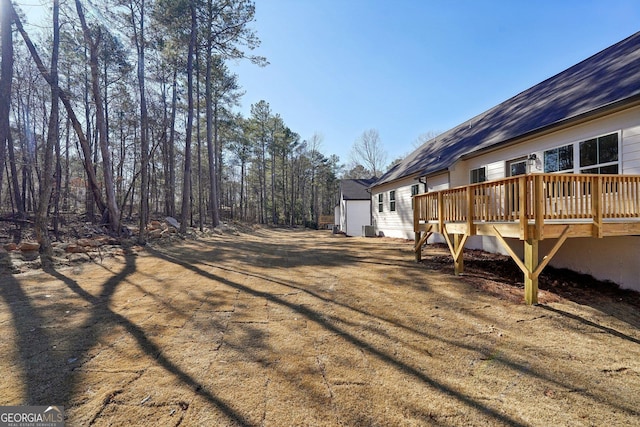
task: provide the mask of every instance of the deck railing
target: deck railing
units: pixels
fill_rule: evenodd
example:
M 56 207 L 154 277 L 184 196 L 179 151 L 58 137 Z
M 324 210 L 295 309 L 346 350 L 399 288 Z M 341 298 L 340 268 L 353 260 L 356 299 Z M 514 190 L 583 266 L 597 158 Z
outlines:
M 414 221 L 416 232 L 419 224 L 437 222 L 441 223 L 516 222 L 527 223 L 532 220 L 539 224 L 547 220 L 591 220 L 599 224 L 603 219 L 624 218 L 640 218 L 640 175 L 541 174 L 529 174 L 440 191 L 421 194 L 414 196 Z

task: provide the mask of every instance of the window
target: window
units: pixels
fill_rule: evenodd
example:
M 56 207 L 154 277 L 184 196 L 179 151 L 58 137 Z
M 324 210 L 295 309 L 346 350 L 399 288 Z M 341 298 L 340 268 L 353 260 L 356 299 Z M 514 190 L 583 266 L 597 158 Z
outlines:
M 517 176 L 526 174 L 526 161 L 522 161 L 510 164 L 509 176 Z
M 605 174 L 617 174 L 619 169 L 619 154 L 618 133 L 615 133 L 544 151 L 544 173 L 563 172 L 573 172 L 576 168 L 575 162 L 579 162 L 579 171 L 582 173 Z M 574 155 L 577 148 L 578 156 Z
M 378 195 L 378 212 L 383 212 L 383 195 L 384 194 L 380 193 Z
M 470 182 L 471 184 L 483 182 L 487 180 L 486 175 L 486 167 L 480 167 L 482 168 L 472 169 L 470 172 Z
M 391 191 L 389 192 L 390 210 L 392 212 L 396 210 L 395 195 L 395 191 Z
M 579 151 L 580 173 L 606 174 L 618 174 L 618 134 L 614 133 L 585 141 L 579 143 Z
M 572 144 L 544 151 L 544 172 L 547 173 L 567 171 L 573 171 L 574 167 L 574 149 Z

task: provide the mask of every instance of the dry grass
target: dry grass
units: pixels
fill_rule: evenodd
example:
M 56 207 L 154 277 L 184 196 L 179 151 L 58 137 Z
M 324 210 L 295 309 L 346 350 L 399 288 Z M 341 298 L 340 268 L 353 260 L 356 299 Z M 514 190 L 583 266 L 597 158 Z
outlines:
M 541 290 L 544 305 L 530 307 L 522 304 L 518 288 L 496 278 L 472 273 L 462 278 L 452 276 L 449 269 L 434 268 L 433 260 L 415 265 L 410 243 L 389 239 L 344 238 L 324 232 L 260 230 L 239 236 L 225 235 L 172 247 L 128 251 L 125 257 L 101 266 L 92 264 L 42 273 L 0 277 L 0 373 L 0 405 L 27 404 L 60 404 L 65 406 L 69 425 L 222 425 L 272 426 L 475 425 L 637 425 L 640 421 L 640 314 L 635 306 L 610 298 L 587 304 Z

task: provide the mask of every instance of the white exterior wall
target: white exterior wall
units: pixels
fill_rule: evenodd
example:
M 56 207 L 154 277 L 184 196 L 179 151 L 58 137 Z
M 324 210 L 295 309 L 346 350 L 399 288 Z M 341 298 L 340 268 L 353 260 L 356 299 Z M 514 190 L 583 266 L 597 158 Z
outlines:
M 367 200 L 341 200 L 340 217 L 340 230 L 349 236 L 362 236 L 362 227 L 366 225 L 371 225 L 371 219 L 370 202 Z
M 413 229 L 413 211 L 411 201 L 411 185 L 420 184 L 420 192 L 424 192 L 424 184 L 420 183 L 415 179 L 411 178 L 407 178 L 389 184 L 376 187 L 371 190 L 372 195 L 371 206 L 373 217 L 373 225 L 377 234 L 383 236 L 410 239 L 414 239 L 415 235 Z M 390 211 L 389 191 L 395 191 L 395 197 L 396 207 L 395 211 Z M 378 212 L 378 194 L 383 193 L 383 212 Z
M 640 125 L 629 127 L 622 130 L 622 136 L 623 144 L 622 148 L 623 164 L 623 173 L 628 174 L 640 174 Z
M 449 173 L 442 173 L 437 175 L 426 178 L 427 188 L 427 192 L 445 190 L 449 188 Z
M 441 174 L 436 175 L 426 178 L 426 184 L 413 178 L 409 178 L 372 189 L 372 203 L 371 207 L 373 216 L 373 223 L 376 233 L 381 236 L 411 239 L 415 238 L 413 227 L 413 211 L 411 201 L 411 186 L 419 184 L 419 194 L 424 193 L 426 186 L 426 191 L 439 191 L 449 188 L 449 174 L 446 172 Z M 389 192 L 393 190 L 396 192 L 396 212 L 390 211 L 389 198 Z M 437 242 L 441 243 L 445 241 L 440 235 L 434 234 L 429 239 L 429 243 Z M 378 212 L 378 194 L 383 193 L 383 212 Z
M 506 166 L 507 161 L 535 153 L 538 160 L 528 168 L 531 173 L 544 172 L 543 159 L 545 150 L 616 132 L 620 135 L 620 148 L 619 152 L 620 170 L 622 174 L 640 174 L 640 107 L 595 120 L 509 147 L 491 152 L 456 163 L 450 170 L 451 188 L 469 184 L 469 171 L 486 165 L 488 179 L 499 179 L 507 176 Z M 626 288 L 640 290 L 640 236 L 597 238 L 571 238 L 566 241 L 550 263 L 553 267 L 566 268 L 591 275 L 601 280 L 610 280 Z M 507 254 L 495 237 L 472 236 L 467 242 L 466 247 Z M 549 251 L 555 240 L 545 240 L 540 243 L 540 251 L 541 257 Z M 522 253 L 522 242 L 516 240 L 509 241 L 517 252 Z M 578 172 L 578 162 L 574 160 L 575 171 Z M 579 155 L 574 148 L 574 157 Z
M 436 175 L 427 177 L 426 179 L 427 187 L 427 192 L 435 191 L 439 191 L 449 189 L 449 173 L 447 172 Z M 435 243 L 447 243 L 443 236 L 437 233 L 434 233 L 428 238 L 427 242 L 428 244 Z

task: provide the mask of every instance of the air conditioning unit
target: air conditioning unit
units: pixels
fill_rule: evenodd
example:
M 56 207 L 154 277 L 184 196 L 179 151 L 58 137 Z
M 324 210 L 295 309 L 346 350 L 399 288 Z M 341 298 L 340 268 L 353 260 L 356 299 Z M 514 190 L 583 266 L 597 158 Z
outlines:
M 374 237 L 376 236 L 375 231 L 375 227 L 370 225 L 366 225 L 362 227 L 362 236 L 365 237 Z

